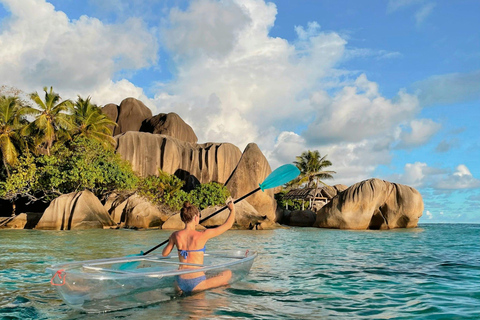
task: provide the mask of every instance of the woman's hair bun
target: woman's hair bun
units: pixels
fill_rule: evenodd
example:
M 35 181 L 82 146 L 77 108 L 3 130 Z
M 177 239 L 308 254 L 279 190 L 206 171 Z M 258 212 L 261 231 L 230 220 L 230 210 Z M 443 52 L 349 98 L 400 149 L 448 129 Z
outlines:
M 183 205 L 184 208 L 188 208 L 192 206 L 191 205 L 188 201 L 185 201 Z

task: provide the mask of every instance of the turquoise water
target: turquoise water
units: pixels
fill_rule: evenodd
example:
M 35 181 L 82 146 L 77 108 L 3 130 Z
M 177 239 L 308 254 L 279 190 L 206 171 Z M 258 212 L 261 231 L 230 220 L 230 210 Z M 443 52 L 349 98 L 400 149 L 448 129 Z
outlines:
M 296 228 L 267 231 L 231 231 L 209 242 L 207 248 L 213 250 L 241 248 L 257 250 L 259 254 L 248 278 L 229 287 L 219 288 L 189 297 L 179 298 L 145 307 L 102 314 L 85 314 L 71 309 L 61 301 L 49 283 L 50 275 L 45 273 L 45 267 L 55 263 L 126 255 L 150 248 L 167 238 L 170 233 L 164 231 L 98 230 L 70 231 L 0 230 L 1 253 L 0 258 L 0 319 L 245 319 L 480 319 L 480 225 L 456 225 L 423 225 L 416 229 L 385 231 L 348 231 L 307 228 Z

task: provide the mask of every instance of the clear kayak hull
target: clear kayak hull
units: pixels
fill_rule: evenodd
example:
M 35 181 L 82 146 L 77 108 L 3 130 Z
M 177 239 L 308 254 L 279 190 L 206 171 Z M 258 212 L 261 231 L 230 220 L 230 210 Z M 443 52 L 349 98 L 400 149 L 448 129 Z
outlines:
M 249 272 L 257 253 L 253 251 L 233 250 L 232 251 L 212 252 L 204 254 L 204 264 L 200 265 L 180 263 L 177 256 L 162 257 L 161 255 L 152 255 L 104 259 L 74 262 L 55 265 L 46 270 L 52 274 L 51 283 L 57 290 L 62 299 L 71 307 L 88 312 L 105 312 L 146 305 L 172 299 L 178 295 L 175 282 L 177 276 L 183 276 L 188 278 L 188 273 L 202 273 L 208 278 L 214 277 L 226 271 L 230 271 L 232 276 L 228 282 L 230 284 L 244 278 Z M 178 269 L 182 264 L 193 269 Z

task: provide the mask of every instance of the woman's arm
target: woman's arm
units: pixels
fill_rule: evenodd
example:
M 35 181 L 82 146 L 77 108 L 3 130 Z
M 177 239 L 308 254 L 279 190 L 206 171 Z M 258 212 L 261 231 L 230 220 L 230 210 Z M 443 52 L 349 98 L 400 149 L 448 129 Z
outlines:
M 232 201 L 227 204 L 230 211 L 229 215 L 226 221 L 221 225 L 215 228 L 205 230 L 204 232 L 204 236 L 208 239 L 215 237 L 221 234 L 230 229 L 235 221 L 235 207 L 233 201 Z
M 162 256 L 168 256 L 171 252 L 174 246 L 175 242 L 174 234 L 173 232 L 169 238 L 169 240 L 167 246 L 163 249 L 162 254 Z

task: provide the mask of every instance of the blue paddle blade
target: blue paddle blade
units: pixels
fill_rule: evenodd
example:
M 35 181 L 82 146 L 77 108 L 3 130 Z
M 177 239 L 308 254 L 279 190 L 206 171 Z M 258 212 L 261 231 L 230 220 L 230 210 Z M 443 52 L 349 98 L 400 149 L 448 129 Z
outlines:
M 286 164 L 279 167 L 275 170 L 259 185 L 261 190 L 264 191 L 264 190 L 280 186 L 296 178 L 300 174 L 300 170 L 292 164 Z
M 111 266 L 112 269 L 116 269 L 124 271 L 127 270 L 136 269 L 137 267 L 140 263 L 139 261 L 134 261 L 130 262 L 127 262 L 119 265 Z M 142 250 L 140 254 L 134 254 L 128 255 L 125 257 L 132 257 L 141 256 L 143 255 L 143 251 Z

